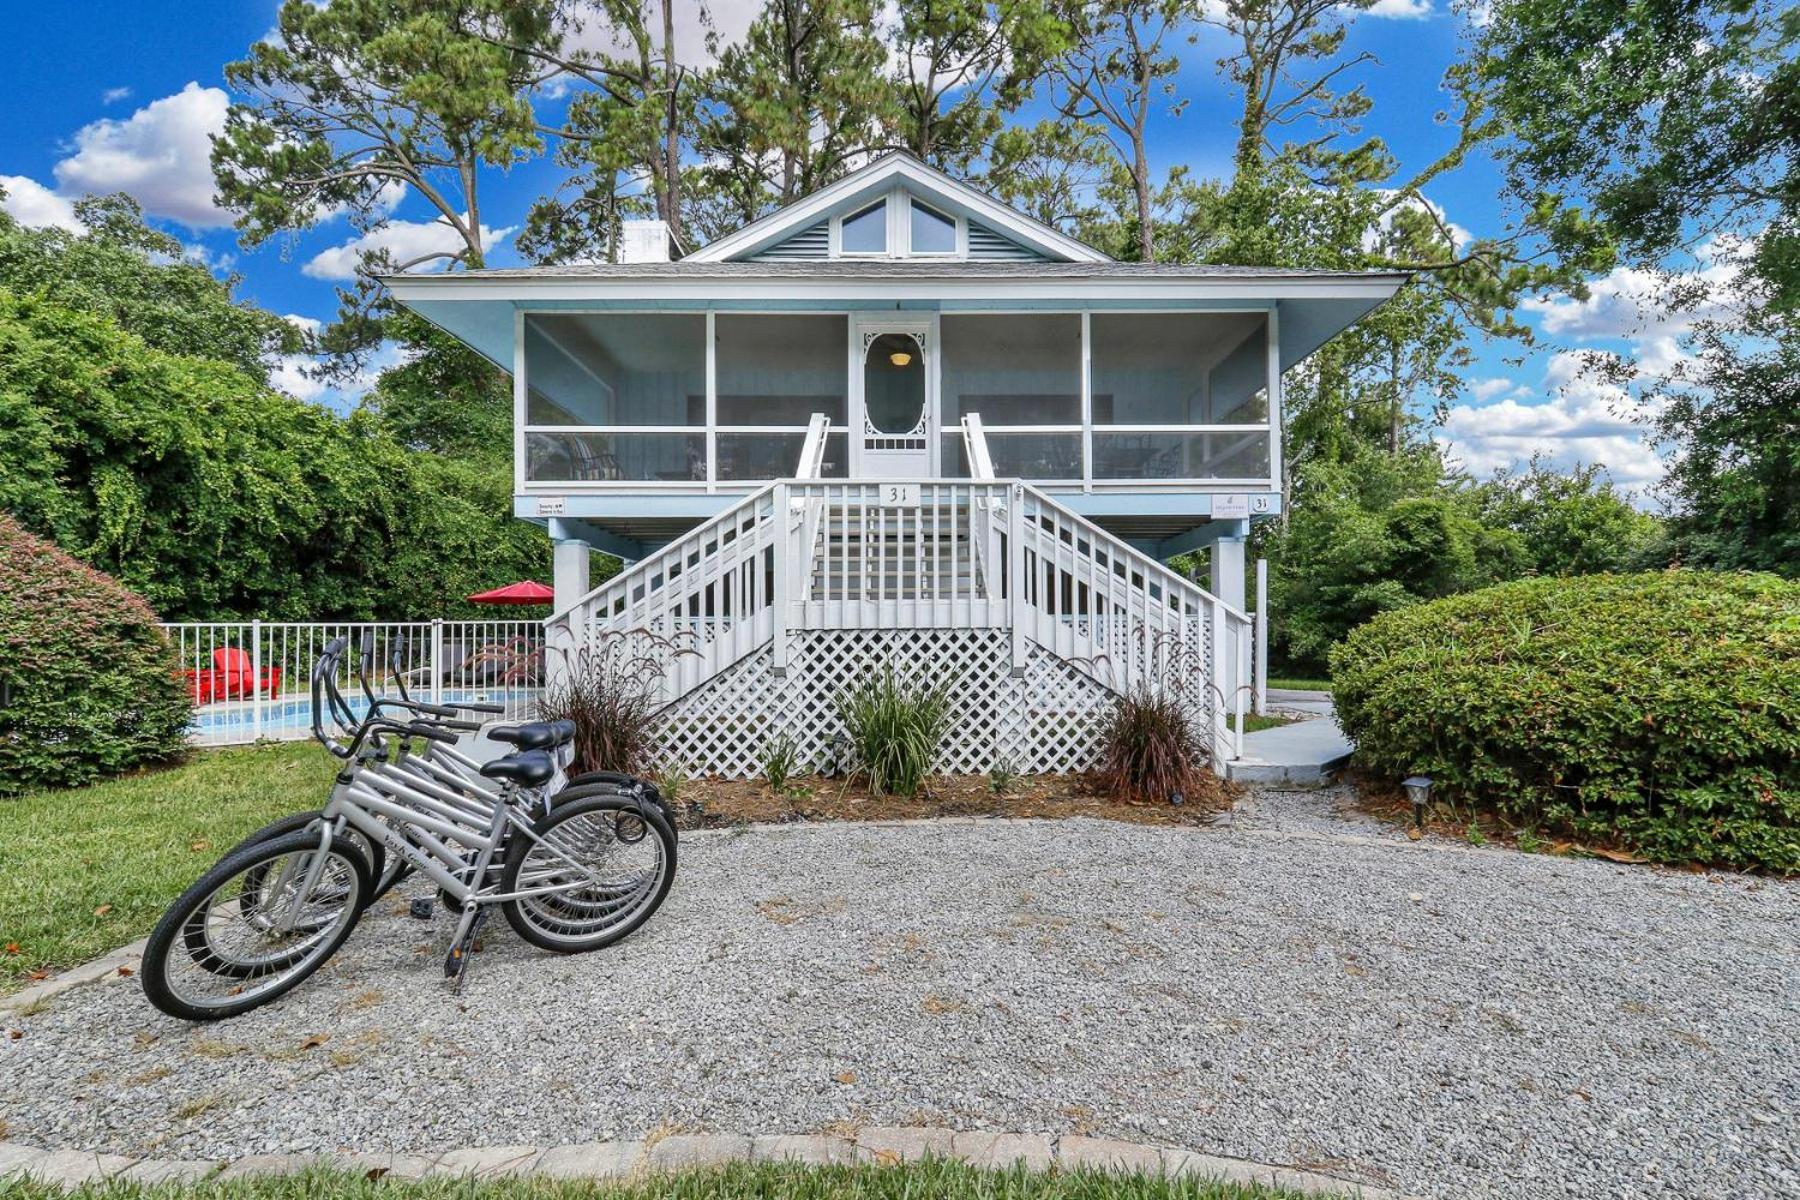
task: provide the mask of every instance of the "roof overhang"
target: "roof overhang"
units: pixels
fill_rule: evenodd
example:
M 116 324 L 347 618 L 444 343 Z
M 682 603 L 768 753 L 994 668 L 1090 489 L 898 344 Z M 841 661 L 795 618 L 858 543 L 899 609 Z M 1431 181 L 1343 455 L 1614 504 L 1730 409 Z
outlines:
M 709 273 L 684 278 L 679 273 L 582 275 L 520 272 L 395 276 L 385 279 L 396 299 L 509 371 L 512 364 L 514 316 L 518 311 L 731 310 L 761 311 L 880 310 L 930 311 L 1144 309 L 1236 311 L 1278 309 L 1282 368 L 1288 369 L 1393 295 L 1407 278 L 1404 274 L 1118 274 L 1105 271 L 1010 275 L 1001 267 L 981 274 L 888 273 L 863 279 L 843 273 L 820 279 L 737 271 L 726 277 Z
M 1110 262 L 1105 254 L 998 201 L 984 193 L 904 153 L 894 152 L 684 257 L 685 262 L 715 263 L 744 259 L 840 211 L 856 208 L 903 182 L 934 205 L 966 219 L 976 219 L 1053 260 L 1072 262 Z

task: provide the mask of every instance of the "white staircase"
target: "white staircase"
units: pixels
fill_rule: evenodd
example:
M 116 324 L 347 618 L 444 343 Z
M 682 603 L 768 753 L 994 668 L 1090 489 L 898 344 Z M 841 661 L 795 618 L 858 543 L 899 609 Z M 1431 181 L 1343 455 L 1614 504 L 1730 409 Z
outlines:
M 989 478 L 853 481 L 812 479 L 819 456 L 810 437 L 798 478 L 770 484 L 597 588 L 548 621 L 551 672 L 575 670 L 595 646 L 625 640 L 662 660 L 665 756 L 694 774 L 753 775 L 766 741 L 782 732 L 795 739 L 805 760 L 827 757 L 839 728 L 832 700 L 838 690 L 864 672 L 890 664 L 903 673 L 955 679 L 955 723 L 941 750 L 943 770 L 986 771 L 1004 759 L 1016 770 L 1077 770 L 1092 765 L 1095 721 L 1111 695 L 1151 687 L 1176 691 L 1209 737 L 1216 767 L 1237 756 L 1249 690 L 1251 623 L 1246 615 L 1117 539 L 1027 483 Z M 976 472 L 986 474 L 986 450 L 977 419 L 964 428 Z

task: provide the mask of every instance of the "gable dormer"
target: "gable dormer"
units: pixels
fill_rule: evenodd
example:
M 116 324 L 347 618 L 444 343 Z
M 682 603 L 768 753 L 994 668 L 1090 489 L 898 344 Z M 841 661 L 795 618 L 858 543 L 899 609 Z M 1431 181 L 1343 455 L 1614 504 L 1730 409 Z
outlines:
M 885 156 L 829 186 L 689 255 L 687 261 L 712 262 L 792 261 L 1030 261 L 1056 263 L 1105 262 L 1106 256 L 1052 227 L 1032 219 L 908 155 L 897 153 Z

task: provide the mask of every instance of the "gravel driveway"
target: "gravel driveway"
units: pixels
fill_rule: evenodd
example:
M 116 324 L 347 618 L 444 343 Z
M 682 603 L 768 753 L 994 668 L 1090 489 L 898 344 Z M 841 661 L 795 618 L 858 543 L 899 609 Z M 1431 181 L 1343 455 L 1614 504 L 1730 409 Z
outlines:
M 600 1140 L 670 1127 L 796 1133 L 860 1122 L 1097 1133 L 1298 1165 L 1432 1197 L 1790 1197 L 1800 1194 L 1800 886 L 1402 841 L 1329 812 L 1329 797 L 1263 792 L 1230 828 L 1151 828 L 1096 821 L 804 826 L 689 836 L 672 900 L 642 933 L 611 952 L 561 959 L 531 950 L 495 924 L 460 1002 L 445 991 L 439 968 L 448 918 L 423 925 L 379 904 L 335 963 L 286 1001 L 233 1022 L 193 1029 L 151 1011 L 130 979 L 76 990 L 16 1024 L 25 1036 L 0 1043 L 0 1115 L 11 1141 L 188 1157 L 332 1149 L 389 1150 Z

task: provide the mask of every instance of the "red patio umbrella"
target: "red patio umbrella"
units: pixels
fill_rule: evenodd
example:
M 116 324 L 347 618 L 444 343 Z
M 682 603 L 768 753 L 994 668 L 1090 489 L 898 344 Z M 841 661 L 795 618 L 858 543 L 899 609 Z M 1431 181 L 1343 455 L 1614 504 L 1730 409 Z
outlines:
M 526 580 L 468 596 L 466 600 L 476 603 L 511 605 L 550 604 L 555 596 L 552 588 L 537 582 Z

